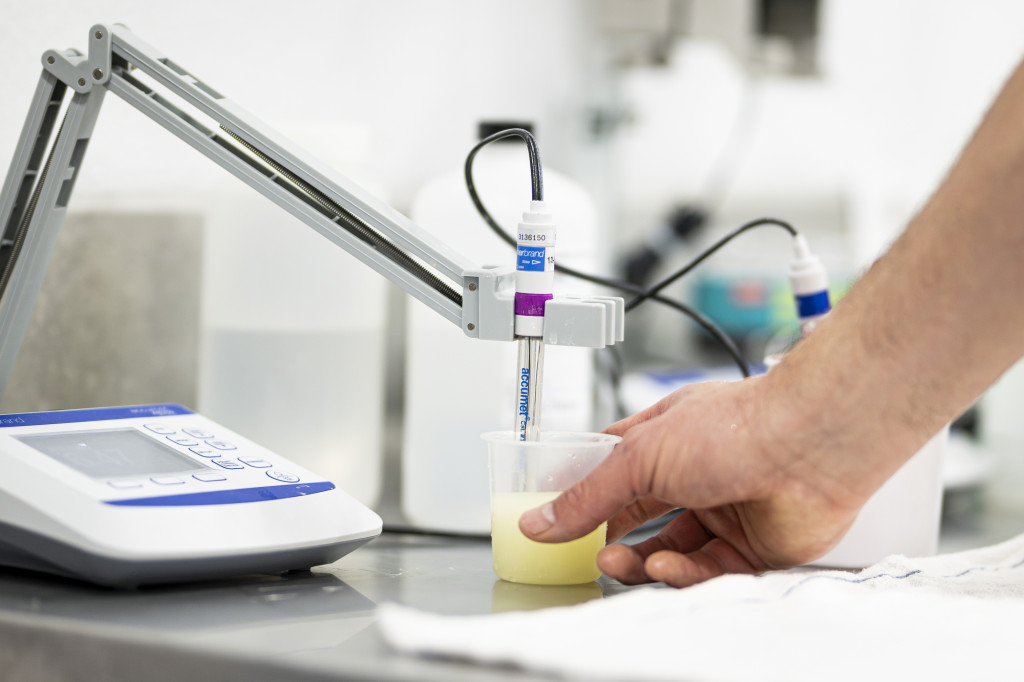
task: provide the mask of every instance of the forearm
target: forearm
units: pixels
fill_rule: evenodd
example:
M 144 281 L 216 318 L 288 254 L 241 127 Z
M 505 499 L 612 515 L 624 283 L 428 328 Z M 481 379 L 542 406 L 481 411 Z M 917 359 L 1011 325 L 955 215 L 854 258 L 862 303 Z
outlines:
M 886 255 L 865 274 L 824 323 L 787 358 L 766 382 L 772 395 L 792 394 L 793 419 L 784 426 L 804 432 L 801 438 L 831 440 L 841 461 L 829 463 L 850 480 L 860 480 L 873 490 L 938 429 L 960 413 L 1024 353 L 1024 69 L 1017 69 L 941 187 Z

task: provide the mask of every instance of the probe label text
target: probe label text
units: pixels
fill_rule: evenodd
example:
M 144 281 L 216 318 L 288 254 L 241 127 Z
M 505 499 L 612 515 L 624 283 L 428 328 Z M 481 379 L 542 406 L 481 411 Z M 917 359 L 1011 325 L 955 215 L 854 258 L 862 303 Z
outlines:
M 525 440 L 525 435 L 527 424 L 530 418 L 529 413 L 530 369 L 525 367 L 521 369 L 519 400 L 519 408 L 518 410 L 520 418 L 519 424 L 520 440 Z
M 544 271 L 546 260 L 546 247 L 522 246 L 517 246 L 517 271 Z

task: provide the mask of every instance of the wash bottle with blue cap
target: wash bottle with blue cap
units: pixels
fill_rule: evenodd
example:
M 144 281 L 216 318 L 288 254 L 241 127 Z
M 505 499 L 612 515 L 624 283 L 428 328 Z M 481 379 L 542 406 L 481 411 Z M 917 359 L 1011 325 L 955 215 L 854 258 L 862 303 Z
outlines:
M 789 277 L 796 304 L 798 319 L 802 335 L 805 336 L 810 333 L 831 308 L 828 290 L 828 279 L 826 271 L 819 258 L 812 253 L 805 238 L 798 233 L 793 239 L 794 256 L 789 266 Z

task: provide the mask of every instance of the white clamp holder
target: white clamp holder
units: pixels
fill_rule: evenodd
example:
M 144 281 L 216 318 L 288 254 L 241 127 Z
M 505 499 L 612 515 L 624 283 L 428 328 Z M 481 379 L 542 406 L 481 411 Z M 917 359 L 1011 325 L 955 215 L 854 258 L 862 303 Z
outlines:
M 466 336 L 486 340 L 510 341 L 514 340 L 514 296 L 515 270 L 508 267 L 486 267 L 479 269 L 466 270 L 463 274 L 462 330 Z
M 545 307 L 543 335 L 544 344 L 600 348 L 623 341 L 624 335 L 624 303 L 622 298 L 614 297 L 594 297 L 592 298 L 556 298 L 548 301 Z
M 624 341 L 624 300 L 618 297 L 556 298 L 547 301 L 544 310 L 543 343 L 554 345 L 600 348 Z M 494 267 L 464 272 L 463 307 L 463 331 L 467 336 L 484 340 L 514 341 L 514 294 L 515 272 L 512 268 Z

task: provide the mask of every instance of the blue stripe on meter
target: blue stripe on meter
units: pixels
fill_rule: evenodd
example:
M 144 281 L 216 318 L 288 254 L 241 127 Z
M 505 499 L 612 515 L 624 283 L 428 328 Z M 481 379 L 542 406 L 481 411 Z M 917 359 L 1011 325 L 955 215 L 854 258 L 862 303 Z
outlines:
M 0 415 L 0 427 L 35 426 L 136 418 L 143 417 L 156 417 L 194 414 L 191 410 L 176 404 L 158 404 L 150 405 L 80 409 L 45 412 Z
M 266 501 L 303 496 L 332 490 L 336 487 L 330 482 L 322 481 L 303 484 L 282 485 L 180 494 L 118 500 L 106 500 L 106 504 L 117 506 L 193 506 L 223 504 L 233 504 Z
M 526 246 L 517 246 L 517 271 L 544 271 L 545 267 L 546 253 L 546 247 Z

